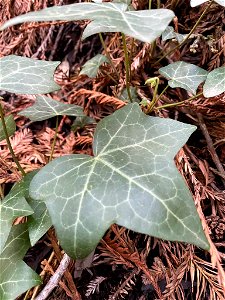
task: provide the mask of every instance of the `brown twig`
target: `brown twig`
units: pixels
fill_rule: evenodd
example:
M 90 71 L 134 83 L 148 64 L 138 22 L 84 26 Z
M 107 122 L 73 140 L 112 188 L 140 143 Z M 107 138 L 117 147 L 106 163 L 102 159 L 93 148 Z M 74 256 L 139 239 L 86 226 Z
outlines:
M 197 114 L 197 115 L 200 127 L 204 136 L 206 140 L 208 149 L 211 155 L 213 162 L 214 162 L 217 169 L 220 174 L 222 175 L 221 178 L 224 188 L 225 186 L 225 181 L 223 177 L 224 175 L 225 177 L 225 171 L 222 165 L 214 147 L 213 144 L 212 140 L 210 136 L 203 118 L 202 114 L 198 113 Z

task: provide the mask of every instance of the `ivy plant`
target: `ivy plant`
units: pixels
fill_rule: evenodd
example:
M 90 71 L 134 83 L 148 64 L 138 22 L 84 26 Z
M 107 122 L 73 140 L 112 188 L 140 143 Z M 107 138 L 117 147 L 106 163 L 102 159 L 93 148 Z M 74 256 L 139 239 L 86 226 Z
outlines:
M 172 120 L 149 116 L 142 112 L 140 104 L 130 103 L 99 122 L 95 131 L 93 145 L 93 156 L 77 154 L 63 156 L 52 161 L 40 170 L 24 175 L 22 180 L 14 186 L 1 203 L 0 260 L 5 274 L 0 277 L 0 295 L 3 300 L 12 300 L 31 287 L 40 283 L 40 279 L 22 260 L 27 249 L 38 241 L 53 224 L 61 246 L 74 259 L 84 258 L 92 252 L 111 224 L 116 223 L 138 232 L 173 241 L 191 243 L 207 250 L 209 245 L 204 233 L 190 192 L 185 182 L 175 166 L 174 157 L 197 127 Z M 141 41 L 150 43 L 163 34 L 163 39 L 175 38 L 180 42 L 187 38 L 175 34 L 173 29 L 168 27 L 175 14 L 171 10 L 165 9 L 133 11 L 129 9 L 130 1 L 121 4 L 117 2 L 107 3 L 78 3 L 61 7 L 57 6 L 19 16 L 6 22 L 0 29 L 23 22 L 64 20 L 68 21 L 83 20 L 91 20 L 84 31 L 83 38 L 102 32 L 122 32 L 125 56 L 127 56 L 124 34 Z M 0 59 L 0 89 L 8 92 L 20 94 L 46 94 L 60 89 L 54 80 L 54 72 L 59 63 L 42 61 L 12 55 Z M 168 85 L 173 88 L 183 88 L 194 95 L 202 82 L 205 97 L 215 96 L 225 91 L 225 69 L 222 67 L 210 72 L 191 64 L 180 61 L 161 68 L 158 72 L 169 80 Z M 93 123 L 84 113 L 81 107 L 56 101 L 44 95 L 38 95 L 34 104 L 19 113 L 35 122 L 61 115 L 77 116 L 82 122 Z M 95 78 L 102 63 L 111 63 L 106 56 L 98 55 L 84 65 L 81 73 Z M 0 136 L 1 140 L 14 133 L 15 127 L 12 116 L 4 117 L 1 109 Z M 13 221 L 20 216 L 27 216 L 27 223 L 19 225 L 12 225 Z M 158 88 L 159 78 L 149 80 L 153 88 Z M 15 290 L 10 290 L 8 282 L 15 277 Z M 126 97 L 132 97 L 129 87 Z M 126 64 L 126 73 L 130 70 Z

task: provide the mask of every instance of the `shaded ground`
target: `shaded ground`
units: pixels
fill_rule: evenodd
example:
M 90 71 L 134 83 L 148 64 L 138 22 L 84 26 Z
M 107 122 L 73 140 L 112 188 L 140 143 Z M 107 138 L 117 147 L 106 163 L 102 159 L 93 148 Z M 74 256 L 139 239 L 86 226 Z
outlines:
M 187 146 L 180 150 L 176 157 L 176 164 L 191 190 L 201 219 L 211 240 L 211 255 L 193 246 L 164 241 L 131 232 L 115 225 L 109 230 L 84 269 L 78 262 L 71 264 L 59 287 L 55 290 L 48 299 L 73 299 L 74 281 L 82 299 L 158 299 L 162 291 L 164 299 L 224 299 L 221 283 L 224 279 L 221 264 L 225 258 L 225 211 L 224 174 L 219 171 L 215 161 L 215 150 L 222 168 L 225 164 L 225 93 L 216 97 L 207 99 L 201 96 L 191 102 L 159 111 L 155 111 L 151 114 L 175 119 L 198 126 L 198 130 L 192 135 Z M 116 78 L 111 66 L 104 66 L 95 80 L 79 75 L 80 67 L 94 55 L 103 51 L 98 35 L 81 42 L 81 34 L 86 22 L 62 24 L 26 24 L 8 29 L 0 34 L 0 55 L 17 54 L 41 59 L 62 61 L 56 76 L 62 90 L 52 95 L 54 99 L 83 106 L 88 115 L 97 121 L 125 104 L 118 98 L 125 87 L 124 59 L 120 34 L 110 34 L 104 36 L 107 47 L 121 77 L 117 84 L 105 74 L 109 73 Z M 217 4 L 213 4 L 191 38 L 179 49 L 163 60 L 157 66 L 151 67 L 161 52 L 166 53 L 174 44 L 173 40 L 165 43 L 158 39 L 153 50 L 150 45 L 127 39 L 128 45 L 132 45 L 132 85 L 137 87 L 139 99 L 152 98 L 152 89 L 143 85 L 146 79 L 157 74 L 158 67 L 180 59 L 210 70 L 225 64 L 225 10 Z M 16 114 L 32 103 L 34 98 L 26 96 L 19 96 L 3 93 L 4 99 L 3 104 L 6 114 L 13 113 L 17 124 L 17 131 L 11 140 L 14 150 L 26 172 L 42 167 L 48 162 L 55 131 L 55 119 L 34 123 Z M 92 153 L 91 147 L 95 123 L 72 131 L 73 117 L 61 117 L 54 157 L 72 153 Z M 45 267 L 44 283 L 48 281 L 60 261 L 60 250 L 52 229 L 41 241 L 28 252 L 25 261 L 39 273 Z M 162 1 L 161 6 L 170 8 L 173 4 L 178 21 L 174 24 L 179 33 L 188 33 L 204 9 L 205 5 L 190 9 L 189 1 Z M 3 1 L 0 5 L 1 20 L 5 20 L 31 10 L 35 10 L 55 4 L 65 4 L 69 1 L 49 0 L 27 1 Z M 0 183 L 5 193 L 9 191 L 13 183 L 20 179 L 4 140 L 0 144 Z M 168 89 L 157 105 L 173 103 L 189 98 L 188 94 L 182 89 Z M 147 8 L 147 2 L 134 0 L 133 5 L 137 8 Z M 162 77 L 160 90 L 167 86 Z M 33 288 L 26 298 L 30 300 L 34 293 Z M 53 250 L 56 254 L 48 262 Z M 212 269 L 211 259 L 217 267 Z M 153 0 L 153 8 L 157 4 Z M 212 140 L 213 150 L 209 141 Z

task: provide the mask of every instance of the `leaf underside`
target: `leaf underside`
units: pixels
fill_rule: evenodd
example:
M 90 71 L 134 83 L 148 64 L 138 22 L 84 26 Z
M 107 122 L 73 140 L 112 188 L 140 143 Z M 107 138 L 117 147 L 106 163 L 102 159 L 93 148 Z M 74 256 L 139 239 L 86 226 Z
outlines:
M 203 95 L 206 97 L 213 97 L 225 92 L 225 66 L 217 68 L 209 73 L 206 79 L 206 81 L 203 87 Z
M 60 62 L 51 62 L 32 59 L 30 58 L 13 55 L 9 55 L 0 59 L 0 89 L 8 92 L 20 94 L 43 94 L 58 90 L 60 87 L 55 83 L 53 78 L 54 72 L 56 68 Z
M 168 83 L 170 87 L 174 88 L 178 87 L 183 88 L 190 92 L 196 95 L 196 91 L 200 83 L 202 83 L 206 79 L 208 72 L 201 68 L 195 65 L 181 61 L 177 61 L 159 69 L 159 73 L 168 79 L 170 79 Z
M 83 34 L 83 39 L 91 35 L 102 32 L 122 32 L 127 35 L 135 38 L 141 41 L 150 43 L 159 37 L 173 18 L 174 14 L 171 10 L 165 9 L 157 9 L 134 11 L 126 11 L 128 7 L 126 3 L 103 3 L 79 3 L 61 6 L 55 6 L 35 12 L 31 12 L 14 18 L 6 22 L 0 29 L 1 30 L 13 25 L 24 22 L 47 21 L 57 21 L 64 20 L 68 21 L 85 20 L 92 20 L 92 22 L 88 24 Z
M 5 300 L 11 300 L 15 299 L 20 295 L 32 287 L 36 285 L 41 284 L 41 280 L 39 276 L 29 267 L 26 264 L 23 260 L 23 258 L 30 247 L 28 232 L 26 224 L 22 224 L 13 226 L 8 239 L 6 243 L 3 251 L 0 256 L 1 275 L 0 276 L 0 299 Z
M 4 118 L 5 122 L 8 135 L 9 136 L 13 135 L 15 133 L 16 129 L 16 123 L 15 123 L 13 115 L 9 115 Z M 0 120 L 0 141 L 4 140 L 5 138 L 5 134 L 3 129 L 2 120 Z
M 52 117 L 59 116 L 59 115 L 78 116 L 84 116 L 83 109 L 81 106 L 70 104 L 62 103 L 51 98 L 46 96 L 37 96 L 36 99 L 35 104 L 21 111 L 20 111 L 19 115 L 25 116 L 26 117 L 33 121 L 40 121 L 48 119 Z
M 94 157 L 86 155 L 69 155 L 56 159 L 43 168 L 33 179 L 30 186 L 30 194 L 33 199 L 41 200 L 45 202 L 62 247 L 71 257 L 82 258 L 86 256 L 92 251 L 111 224 L 116 223 L 138 232 L 169 240 L 182 241 L 192 243 L 208 250 L 208 244 L 202 229 L 201 224 L 190 193 L 175 165 L 173 159 L 175 155 L 195 129 L 195 127 L 172 120 L 146 116 L 140 109 L 137 104 L 130 104 L 98 122 L 95 134 L 93 148 Z

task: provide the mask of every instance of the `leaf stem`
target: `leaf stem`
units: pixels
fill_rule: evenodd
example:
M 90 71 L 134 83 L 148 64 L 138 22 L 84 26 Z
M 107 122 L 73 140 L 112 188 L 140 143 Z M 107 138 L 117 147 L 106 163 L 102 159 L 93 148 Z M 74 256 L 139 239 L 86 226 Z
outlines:
M 212 4 L 213 2 L 212 0 L 204 10 L 195 24 L 189 33 L 183 41 L 179 44 L 166 53 L 153 64 L 152 66 L 155 66 L 157 64 L 163 59 L 172 53 L 177 49 L 181 47 L 189 38 L 192 35 L 196 28 L 199 24 L 202 19 Z
M 49 162 L 53 159 L 54 149 L 55 149 L 56 141 L 58 133 L 59 122 L 59 118 L 57 115 L 56 120 L 56 125 L 55 132 L 52 145 L 51 150 L 50 159 L 49 157 Z
M 186 101 L 190 101 L 194 99 L 199 97 L 200 96 L 204 94 L 202 92 L 185 100 L 179 102 L 166 104 L 161 106 L 156 107 L 156 109 L 161 109 L 165 108 L 170 107 L 178 106 L 185 103 Z
M 103 34 L 99 33 L 99 37 L 102 45 L 104 49 L 106 55 L 109 61 L 109 62 L 111 65 L 113 69 L 117 76 L 117 79 L 121 78 L 120 77 L 120 76 L 117 70 L 116 69 L 116 68 L 112 60 L 107 48 L 102 35 Z
M 1 103 L 0 104 L 0 116 L 2 120 L 2 125 L 6 140 L 9 150 L 13 159 L 13 160 L 17 166 L 19 171 L 21 172 L 22 176 L 25 176 L 26 174 L 19 162 L 15 154 L 10 141 L 6 125 L 4 117 L 4 114 L 3 109 Z
M 130 65 L 128 53 L 126 42 L 125 35 L 122 33 L 121 32 L 122 38 L 123 46 L 125 58 L 125 62 L 126 76 L 126 87 L 128 96 L 131 103 L 133 102 L 130 90 Z

